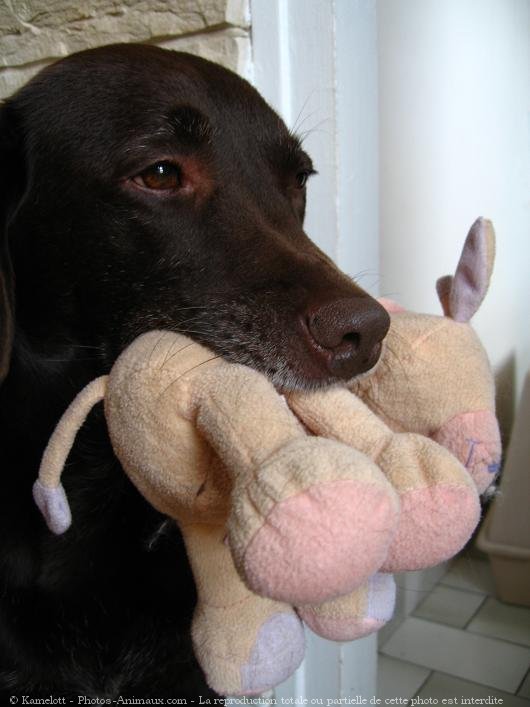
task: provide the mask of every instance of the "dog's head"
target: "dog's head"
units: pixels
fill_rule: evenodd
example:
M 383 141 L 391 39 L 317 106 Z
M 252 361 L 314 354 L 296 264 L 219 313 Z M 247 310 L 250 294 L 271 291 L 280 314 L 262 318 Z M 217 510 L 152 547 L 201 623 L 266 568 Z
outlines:
M 279 385 L 308 387 L 351 377 L 374 365 L 390 321 L 384 309 L 336 268 L 303 232 L 306 181 L 314 167 L 297 139 L 248 83 L 221 67 L 194 56 L 141 45 L 116 45 L 79 53 L 48 67 L 1 108 L 0 183 L 3 198 L 0 297 L 1 371 L 6 373 L 13 334 L 14 274 L 16 279 L 17 324 L 28 341 L 57 347 L 62 340 L 102 349 L 108 365 L 136 335 L 156 327 L 181 331 L 213 349 L 216 354 L 260 369 Z

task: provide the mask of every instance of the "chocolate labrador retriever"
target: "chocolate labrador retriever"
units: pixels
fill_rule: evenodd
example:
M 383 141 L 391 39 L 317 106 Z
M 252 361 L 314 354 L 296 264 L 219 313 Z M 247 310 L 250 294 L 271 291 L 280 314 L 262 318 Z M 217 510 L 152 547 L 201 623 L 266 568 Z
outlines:
M 0 446 L 3 489 L 0 504 L 1 543 L 0 694 L 97 698 L 138 697 L 196 699 L 210 694 L 191 651 L 189 627 L 194 605 L 194 586 L 178 530 L 150 507 L 128 481 L 112 454 L 101 409 L 90 415 L 69 458 L 64 480 L 76 522 L 63 537 L 51 536 L 33 505 L 31 490 L 45 444 L 63 410 L 87 381 L 108 371 L 120 351 L 140 333 L 159 327 L 185 332 L 223 357 L 262 370 L 280 388 L 321 386 L 359 374 L 375 364 L 389 323 L 385 311 L 335 266 L 304 234 L 305 185 L 314 168 L 299 142 L 253 88 L 231 72 L 198 57 L 140 45 L 114 45 L 76 54 L 45 69 L 0 109 L 1 248 L 0 253 Z

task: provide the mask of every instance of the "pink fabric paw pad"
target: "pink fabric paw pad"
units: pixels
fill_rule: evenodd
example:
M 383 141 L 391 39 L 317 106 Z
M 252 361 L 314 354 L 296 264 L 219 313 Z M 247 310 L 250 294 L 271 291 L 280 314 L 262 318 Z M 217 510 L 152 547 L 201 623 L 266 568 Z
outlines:
M 401 512 L 397 532 L 386 559 L 380 570 L 387 572 L 397 572 L 421 569 L 435 565 L 450 558 L 460 551 L 469 540 L 480 519 L 480 502 L 476 490 L 470 486 L 439 485 L 432 487 L 412 490 L 401 495 Z
M 313 607 L 299 607 L 298 612 L 300 617 L 313 632 L 326 639 L 336 641 L 352 641 L 380 630 L 392 617 L 394 612 L 396 595 L 396 586 L 392 574 L 376 573 L 368 581 L 365 615 L 342 616 L 338 617 L 326 616 L 314 611 Z
M 500 467 L 501 453 L 501 442 L 499 426 L 495 415 L 489 410 L 478 411 L 459 414 L 444 424 L 440 430 L 432 436 L 435 441 L 449 450 L 466 468 L 475 482 L 479 493 L 483 493 L 493 482 Z
M 253 537 L 247 548 L 244 559 L 244 570 L 247 584 L 256 593 L 292 604 L 317 603 L 349 592 L 361 584 L 380 567 L 387 553 L 397 522 L 397 509 L 394 497 L 379 485 L 353 480 L 341 480 L 316 485 L 279 503 L 267 517 L 264 524 Z

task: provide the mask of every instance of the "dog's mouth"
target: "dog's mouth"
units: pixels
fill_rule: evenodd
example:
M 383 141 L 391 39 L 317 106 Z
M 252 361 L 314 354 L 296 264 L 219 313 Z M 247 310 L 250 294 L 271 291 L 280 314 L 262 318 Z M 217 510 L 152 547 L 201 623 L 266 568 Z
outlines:
M 222 357 L 229 361 L 251 367 L 264 374 L 280 391 L 306 390 L 315 389 L 350 380 L 371 370 L 378 362 L 389 323 L 388 315 L 379 305 L 363 310 L 362 326 L 356 327 L 356 319 L 345 315 L 348 306 L 357 305 L 356 299 L 352 298 L 353 305 L 335 302 L 297 316 L 276 307 L 261 298 L 258 303 L 246 298 L 227 304 L 218 304 L 214 307 L 182 309 L 192 314 L 177 323 L 173 322 L 171 328 L 177 330 L 211 349 L 214 355 Z

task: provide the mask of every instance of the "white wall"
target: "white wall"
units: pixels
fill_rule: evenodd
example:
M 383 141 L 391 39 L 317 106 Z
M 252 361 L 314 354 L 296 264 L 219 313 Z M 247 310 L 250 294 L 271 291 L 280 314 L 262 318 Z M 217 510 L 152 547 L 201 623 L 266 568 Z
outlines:
M 435 278 L 454 269 L 467 228 L 478 214 L 492 218 L 497 232 L 497 258 L 491 290 L 474 322 L 495 366 L 500 370 L 500 411 L 510 415 L 513 365 L 519 391 L 524 371 L 530 366 L 530 1 L 524 0 L 378 0 L 380 129 L 381 291 L 397 297 L 407 306 L 438 312 L 439 308 L 434 292 Z

